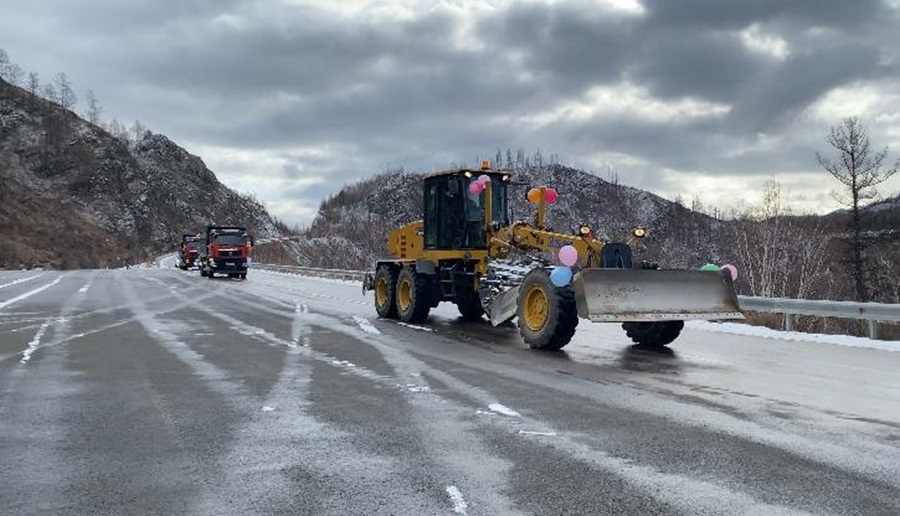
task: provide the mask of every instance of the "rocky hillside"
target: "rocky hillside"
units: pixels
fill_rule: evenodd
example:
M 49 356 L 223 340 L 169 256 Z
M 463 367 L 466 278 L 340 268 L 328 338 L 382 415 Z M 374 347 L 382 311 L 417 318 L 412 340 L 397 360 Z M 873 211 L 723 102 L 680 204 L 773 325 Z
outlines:
M 663 260 L 678 266 L 686 266 L 711 260 L 715 250 L 707 231 L 719 221 L 648 192 L 607 181 L 589 173 L 558 165 L 543 167 L 526 166 L 515 169 L 510 192 L 511 212 L 513 220 L 531 220 L 536 209 L 526 201 L 526 193 L 531 186 L 550 185 L 559 191 L 559 201 L 548 209 L 548 224 L 555 231 L 573 233 L 581 223 L 590 223 L 598 235 L 609 240 L 626 240 L 633 228 L 640 226 L 653 228 L 640 254 L 646 259 Z M 347 187 L 334 196 L 322 202 L 318 215 L 303 237 L 294 244 L 301 263 L 312 266 L 354 268 L 367 268 L 377 257 L 386 255 L 385 236 L 394 227 L 422 218 L 422 174 L 403 172 L 387 172 Z
M 0 268 L 40 266 L 59 268 L 115 266 L 124 260 L 137 261 L 173 249 L 182 233 L 198 231 L 209 223 L 246 225 L 259 238 L 280 237 L 284 229 L 253 199 L 238 194 L 221 184 L 198 156 L 191 155 L 164 136 L 146 132 L 136 141 L 122 141 L 60 106 L 0 80 L 0 249 Z
M 515 168 L 510 194 L 513 220 L 532 219 L 535 209 L 524 197 L 531 186 L 550 185 L 559 191 L 559 201 L 548 209 L 548 224 L 557 231 L 571 233 L 582 223 L 590 223 L 598 235 L 607 240 L 624 240 L 635 226 L 649 227 L 649 235 L 636 250 L 637 256 L 674 268 L 694 268 L 706 263 L 736 263 L 742 274 L 737 286 L 741 294 L 781 297 L 853 299 L 847 272 L 848 243 L 846 229 L 846 213 L 837 212 L 824 216 L 795 216 L 779 211 L 777 204 L 726 217 L 713 213 L 704 213 L 641 190 L 601 179 L 593 174 L 558 165 L 540 167 L 522 166 Z M 302 265 L 332 268 L 368 269 L 378 257 L 387 256 L 384 239 L 390 230 L 422 217 L 422 173 L 387 172 L 349 186 L 322 202 L 317 217 L 305 233 L 290 242 L 295 260 Z M 879 205 L 887 208 L 871 209 L 865 220 L 866 230 L 873 240 L 866 256 L 872 299 L 891 303 L 900 299 L 900 231 L 900 210 L 889 201 Z

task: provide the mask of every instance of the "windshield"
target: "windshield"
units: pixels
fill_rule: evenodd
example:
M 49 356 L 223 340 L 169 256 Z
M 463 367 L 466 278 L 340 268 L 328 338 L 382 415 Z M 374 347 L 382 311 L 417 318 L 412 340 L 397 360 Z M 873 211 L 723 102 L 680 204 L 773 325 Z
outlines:
M 201 238 L 197 237 L 188 237 L 184 239 L 183 245 L 190 248 L 196 248 L 201 240 Z
M 507 194 L 506 196 L 507 183 L 500 180 L 496 175 L 492 181 L 492 216 L 493 222 L 497 222 L 503 225 L 508 225 L 507 208 Z M 485 201 L 485 193 L 478 195 L 468 195 L 467 212 L 467 219 L 470 221 L 483 220 L 483 213 Z M 469 184 L 475 181 L 474 178 L 466 184 L 466 188 L 469 189 Z
M 223 245 L 245 245 L 248 239 L 247 235 L 243 234 L 226 234 L 222 235 L 212 235 L 212 243 Z

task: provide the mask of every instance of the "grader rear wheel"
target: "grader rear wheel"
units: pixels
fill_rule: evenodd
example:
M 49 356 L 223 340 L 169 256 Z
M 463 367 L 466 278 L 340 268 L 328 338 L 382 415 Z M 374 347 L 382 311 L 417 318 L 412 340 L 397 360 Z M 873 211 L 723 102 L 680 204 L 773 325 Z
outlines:
M 409 323 L 419 323 L 426 320 L 430 311 L 431 277 L 424 274 L 418 274 L 411 267 L 404 267 L 397 276 L 396 291 L 396 303 L 397 315 L 401 321 Z
M 386 265 L 382 265 L 377 269 L 374 281 L 375 303 L 376 311 L 381 318 L 396 319 L 398 315 L 396 302 L 397 274 L 396 269 Z
M 578 323 L 578 317 L 574 293 L 570 286 L 558 287 L 552 284 L 546 269 L 534 269 L 526 275 L 520 288 L 519 293 L 517 313 L 520 332 L 524 340 L 532 348 L 547 350 L 558 350 L 568 344 L 573 336 Z

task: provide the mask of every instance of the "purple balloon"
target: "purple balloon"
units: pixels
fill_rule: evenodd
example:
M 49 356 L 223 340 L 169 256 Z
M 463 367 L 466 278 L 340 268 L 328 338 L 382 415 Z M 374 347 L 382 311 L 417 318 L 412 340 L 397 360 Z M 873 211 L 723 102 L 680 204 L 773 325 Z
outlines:
M 482 185 L 490 181 L 490 176 L 483 174 L 482 175 L 478 177 L 477 182 L 482 184 Z
M 561 263 L 566 266 L 570 267 L 574 266 L 577 262 L 578 258 L 578 252 L 572 245 L 566 245 L 559 249 L 558 256 Z

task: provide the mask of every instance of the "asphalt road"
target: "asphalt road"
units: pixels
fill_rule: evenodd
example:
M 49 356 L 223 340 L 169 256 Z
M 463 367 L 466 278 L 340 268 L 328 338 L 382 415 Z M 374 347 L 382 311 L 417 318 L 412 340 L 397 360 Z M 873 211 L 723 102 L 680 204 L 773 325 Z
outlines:
M 459 322 L 453 306 L 439 309 L 424 328 L 376 320 L 371 297 L 363 298 L 358 285 L 251 270 L 248 281 L 203 278 L 171 268 L 62 272 L 0 271 L 0 513 L 5 515 L 58 514 L 331 514 L 335 515 L 668 514 L 900 514 L 900 352 L 780 341 L 688 329 L 667 354 L 631 348 L 618 326 L 583 323 L 566 352 L 549 354 L 523 349 L 515 329 Z

